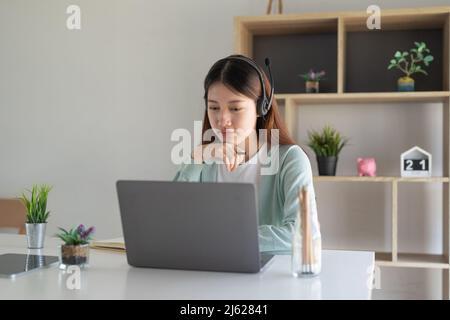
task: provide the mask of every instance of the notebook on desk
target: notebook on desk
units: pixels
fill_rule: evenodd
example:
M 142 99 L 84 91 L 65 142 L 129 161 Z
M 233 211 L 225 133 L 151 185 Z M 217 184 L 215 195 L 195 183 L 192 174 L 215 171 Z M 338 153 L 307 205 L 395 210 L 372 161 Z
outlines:
M 120 252 L 125 252 L 126 250 L 123 236 L 122 238 L 118 238 L 106 240 L 102 240 L 92 241 L 90 247 L 90 248 L 98 250 L 102 250 Z

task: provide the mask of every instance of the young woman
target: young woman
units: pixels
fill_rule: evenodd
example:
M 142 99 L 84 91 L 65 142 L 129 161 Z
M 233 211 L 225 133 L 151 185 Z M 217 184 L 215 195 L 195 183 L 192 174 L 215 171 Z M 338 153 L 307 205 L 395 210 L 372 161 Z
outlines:
M 321 238 L 317 214 L 311 167 L 307 155 L 290 137 L 281 119 L 276 101 L 273 97 L 272 87 L 266 76 L 253 60 L 241 55 L 232 55 L 216 62 L 209 71 L 204 82 L 204 96 L 206 109 L 204 115 L 202 144 L 193 149 L 191 163 L 183 164 L 173 180 L 177 181 L 204 182 L 232 182 L 253 183 L 256 189 L 259 218 L 259 235 L 260 251 L 277 254 L 290 253 L 294 225 L 299 209 L 299 190 L 303 187 L 308 187 L 313 239 Z M 263 173 L 264 169 L 262 162 L 264 155 L 268 155 L 270 159 L 278 164 L 273 172 Z M 278 143 L 273 143 L 272 138 L 278 135 Z

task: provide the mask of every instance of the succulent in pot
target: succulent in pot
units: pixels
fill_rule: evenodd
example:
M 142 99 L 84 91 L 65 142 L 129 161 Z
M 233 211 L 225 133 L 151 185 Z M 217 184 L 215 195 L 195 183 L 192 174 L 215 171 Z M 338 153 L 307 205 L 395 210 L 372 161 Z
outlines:
M 298 75 L 301 77 L 305 80 L 305 89 L 306 93 L 318 93 L 319 91 L 319 82 L 324 79 L 325 73 L 325 71 L 315 72 L 312 68 L 309 72 L 302 74 Z
M 84 225 L 80 224 L 78 227 L 68 230 L 61 228 L 58 229 L 62 232 L 56 235 L 65 243 L 60 247 L 60 268 L 64 269 L 68 266 L 72 265 L 76 265 L 80 267 L 84 267 L 88 266 L 89 262 L 89 244 L 93 234 L 96 228 L 92 227 L 86 229 Z

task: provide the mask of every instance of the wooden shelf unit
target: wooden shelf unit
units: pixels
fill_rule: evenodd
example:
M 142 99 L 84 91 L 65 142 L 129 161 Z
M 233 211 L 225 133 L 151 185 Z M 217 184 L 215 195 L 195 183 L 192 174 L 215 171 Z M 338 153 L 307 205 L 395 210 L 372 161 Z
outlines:
M 450 167 L 449 143 L 450 139 L 450 6 L 440 7 L 381 10 L 381 30 L 367 30 L 366 23 L 368 15 L 365 11 L 359 12 L 336 12 L 234 17 L 234 41 L 235 53 L 243 54 L 253 58 L 261 65 L 265 56 L 270 56 L 273 62 L 273 72 L 277 85 L 281 90 L 276 91 L 276 99 L 284 109 L 284 118 L 290 133 L 295 132 L 296 124 L 296 112 L 302 105 L 327 104 L 338 104 L 406 103 L 426 103 L 430 102 L 443 104 L 443 177 L 437 177 L 417 179 L 396 177 L 315 177 L 314 182 L 379 182 L 392 184 L 392 253 L 376 253 L 376 264 L 385 267 L 406 267 L 443 269 L 443 298 L 450 299 L 450 278 L 449 273 L 450 259 L 450 221 L 449 217 L 450 199 L 449 177 Z M 350 46 L 364 39 L 364 32 L 370 37 L 377 35 L 379 48 L 386 46 L 380 37 L 387 36 L 402 40 L 404 34 L 408 40 L 417 29 L 422 34 L 432 34 L 428 47 L 440 48 L 437 52 L 431 51 L 435 58 L 434 64 L 439 66 L 432 79 L 428 79 L 427 87 L 420 88 L 416 80 L 416 92 L 396 92 L 395 73 L 387 70 L 387 58 L 384 65 L 376 70 L 381 80 L 389 72 L 392 91 L 377 90 L 376 83 L 372 88 L 370 83 L 366 84 L 369 90 L 359 91 L 357 87 L 352 87 L 357 81 L 348 77 L 359 75 L 351 70 L 358 70 L 358 63 L 364 63 L 364 59 L 356 63 L 348 57 Z M 403 253 L 398 252 L 397 232 L 398 228 L 398 183 L 443 183 L 443 255 Z M 307 94 L 301 89 L 302 81 L 293 72 L 301 73 L 312 62 L 316 69 L 324 69 L 331 64 L 320 63 L 320 58 L 314 54 L 321 51 L 326 52 L 323 58 L 327 60 L 334 56 L 336 69 L 327 73 L 336 76 L 328 80 L 332 83 L 323 93 Z M 318 48 L 307 49 L 306 62 L 302 60 L 299 50 L 305 50 L 306 45 L 315 46 L 322 42 L 327 43 L 325 50 Z M 330 34 L 334 34 L 336 46 L 334 50 L 329 45 L 334 40 Z M 274 69 L 277 64 L 283 66 L 278 70 Z M 325 41 L 314 41 L 314 36 L 321 40 Z M 399 48 L 393 48 L 392 55 Z M 298 39 L 302 40 L 298 43 L 294 43 Z M 373 58 L 371 54 L 365 58 Z

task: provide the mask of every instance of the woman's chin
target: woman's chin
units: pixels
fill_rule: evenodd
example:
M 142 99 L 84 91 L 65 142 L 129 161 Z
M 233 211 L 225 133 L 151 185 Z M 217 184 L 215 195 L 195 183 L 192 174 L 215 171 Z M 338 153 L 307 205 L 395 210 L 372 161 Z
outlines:
M 220 140 L 220 142 L 225 143 L 226 143 L 236 146 L 240 145 L 240 142 L 235 140 L 229 139 L 223 139 L 225 140 Z
M 228 138 L 223 138 L 218 140 L 220 140 L 220 142 L 225 143 L 227 143 L 235 145 L 237 144 L 235 140 L 230 138 L 226 139 Z

